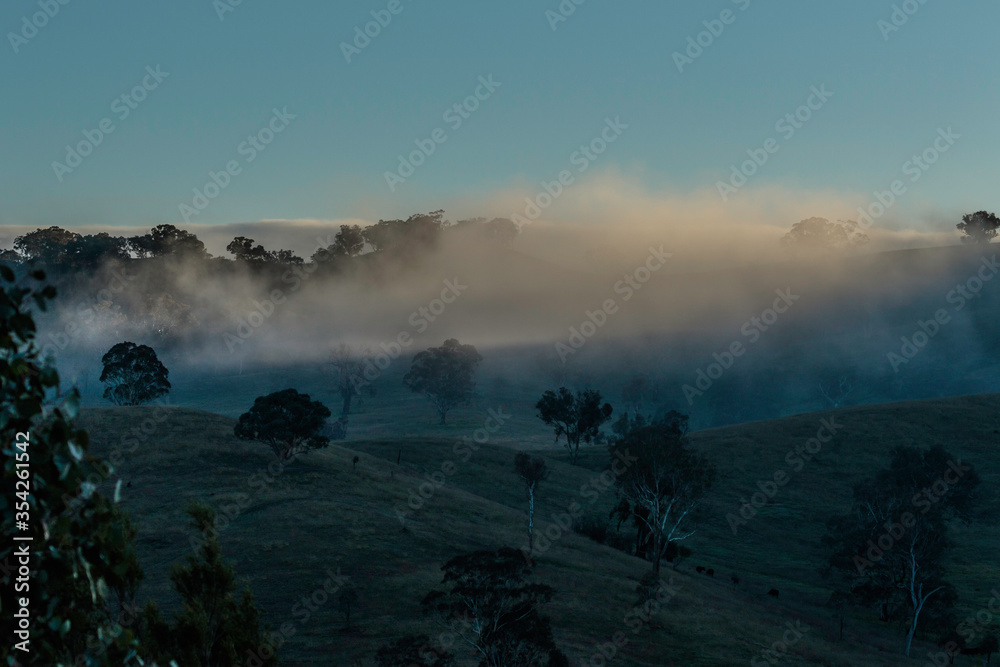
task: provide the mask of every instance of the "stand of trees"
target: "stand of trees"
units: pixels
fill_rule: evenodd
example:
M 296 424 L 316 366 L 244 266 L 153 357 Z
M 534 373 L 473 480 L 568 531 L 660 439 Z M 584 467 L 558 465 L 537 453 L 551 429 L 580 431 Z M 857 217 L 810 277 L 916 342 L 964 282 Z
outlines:
M 93 270 L 106 263 L 171 256 L 187 259 L 205 260 L 212 257 L 206 250 L 204 243 L 194 234 L 170 224 L 154 226 L 148 233 L 128 237 L 112 235 L 106 232 L 90 235 L 83 235 L 55 226 L 40 229 L 15 237 L 12 248 L 0 251 L 0 261 L 11 263 L 36 262 L 51 270 L 64 271 Z M 444 211 L 415 214 L 404 220 L 383 220 L 364 228 L 358 225 L 341 225 L 331 244 L 316 251 L 309 259 L 315 263 L 324 263 L 339 258 L 354 258 L 366 252 L 415 255 L 433 248 L 444 233 L 475 231 L 471 238 L 479 238 L 485 243 L 510 247 L 520 232 L 518 225 L 506 218 L 475 218 L 452 223 L 444 219 Z M 237 236 L 226 247 L 236 260 L 252 265 L 301 265 L 305 261 L 290 250 L 268 250 L 249 237 Z

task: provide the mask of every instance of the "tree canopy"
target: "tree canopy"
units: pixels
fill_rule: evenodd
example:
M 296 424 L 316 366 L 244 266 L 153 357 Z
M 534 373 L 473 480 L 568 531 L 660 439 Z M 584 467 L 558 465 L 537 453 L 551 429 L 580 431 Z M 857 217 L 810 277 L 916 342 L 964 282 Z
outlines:
M 645 526 L 652 540 L 651 556 L 654 572 L 658 573 L 660 561 L 671 544 L 689 538 L 695 531 L 688 526 L 692 523 L 692 514 L 715 479 L 715 470 L 706 457 L 692 450 L 687 440 L 688 417 L 674 411 L 659 419 L 646 424 L 643 419 L 610 445 L 611 468 L 615 476 L 615 483 L 620 499 L 619 516 L 631 515 Z
M 997 235 L 1000 228 L 1000 220 L 995 214 L 985 211 L 980 211 L 962 216 L 962 222 L 955 225 L 963 233 L 962 242 L 969 243 L 989 244 Z
M 455 557 L 441 567 L 445 573 L 442 582 L 448 589 L 429 592 L 422 602 L 425 609 L 435 611 L 446 620 L 465 620 L 457 634 L 476 652 L 482 667 L 506 667 L 510 665 L 521 667 L 564 667 L 568 665 L 565 655 L 556 647 L 549 621 L 539 614 L 540 605 L 549 601 L 555 592 L 550 586 L 525 582 L 531 570 L 522 554 L 515 549 L 504 547 L 496 551 L 483 550 Z
M 161 224 L 151 229 L 148 234 L 130 238 L 129 245 L 141 256 L 161 256 L 174 254 L 190 257 L 203 257 L 207 256 L 204 244 L 194 234 L 170 224 Z
M 474 346 L 461 344 L 457 339 L 447 339 L 441 347 L 430 348 L 415 355 L 410 369 L 403 378 L 404 385 L 413 391 L 427 396 L 434 404 L 442 424 L 446 424 L 446 415 L 452 408 L 469 403 L 474 395 L 476 370 L 482 359 Z
M 114 345 L 102 358 L 103 370 L 99 380 L 106 385 L 104 397 L 116 405 L 129 406 L 142 405 L 168 393 L 171 387 L 168 379 L 168 371 L 158 359 L 154 350 L 148 346 L 125 341 Z
M 13 244 L 14 250 L 24 259 L 37 261 L 47 266 L 59 265 L 64 258 L 67 246 L 81 238 L 79 234 L 54 226 L 44 229 L 38 229 L 32 232 L 16 237 Z
M 443 219 L 444 211 L 439 210 L 428 213 L 412 215 L 405 220 L 381 220 L 361 230 L 363 238 L 376 251 L 410 252 L 423 250 L 434 246 L 439 239 L 442 229 L 446 224 Z
M 550 390 L 546 391 L 536 405 L 538 416 L 544 423 L 554 428 L 556 443 L 563 436 L 566 440 L 565 445 L 570 454 L 571 463 L 576 463 L 581 442 L 588 444 L 600 440 L 601 426 L 611 418 L 613 407 L 603 400 L 599 391 L 588 389 L 577 392 L 575 396 L 565 387 L 560 387 L 557 393 Z
M 869 237 L 861 229 L 858 223 L 854 221 L 843 221 L 831 222 L 825 218 L 813 217 L 794 224 L 791 229 L 781 240 L 782 245 L 787 248 L 795 250 L 820 251 L 843 251 L 857 248 L 869 243 Z
M 339 230 L 335 236 L 333 243 L 326 247 L 318 249 L 310 259 L 314 262 L 325 262 L 338 257 L 354 257 L 362 253 L 366 243 L 362 228 L 357 225 L 341 225 Z
M 254 245 L 254 239 L 239 236 L 227 245 L 227 251 L 234 255 L 235 260 L 254 265 L 281 264 L 303 264 L 303 259 L 295 255 L 293 251 L 287 250 L 268 251 L 260 244 Z
M 240 416 L 234 430 L 236 437 L 245 440 L 259 441 L 269 445 L 279 459 L 287 460 L 304 451 L 328 447 L 329 438 L 320 434 L 326 419 L 331 416 L 330 410 L 320 402 L 311 400 L 309 395 L 300 393 L 294 389 L 286 389 L 257 398 L 250 410 Z

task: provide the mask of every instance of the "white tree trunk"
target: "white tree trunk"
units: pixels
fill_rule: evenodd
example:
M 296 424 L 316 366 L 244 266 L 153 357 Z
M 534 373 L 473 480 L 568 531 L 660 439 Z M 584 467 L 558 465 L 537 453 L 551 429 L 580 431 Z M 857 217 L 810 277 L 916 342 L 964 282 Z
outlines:
M 533 524 L 534 502 L 534 485 L 529 486 L 529 515 L 528 532 L 529 556 L 533 551 Z

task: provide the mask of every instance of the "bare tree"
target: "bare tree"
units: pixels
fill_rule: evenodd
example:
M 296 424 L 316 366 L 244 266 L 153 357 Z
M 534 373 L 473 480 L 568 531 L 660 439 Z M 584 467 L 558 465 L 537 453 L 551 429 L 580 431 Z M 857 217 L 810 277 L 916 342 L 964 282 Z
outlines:
M 830 407 L 835 408 L 843 407 L 844 403 L 850 394 L 854 392 L 856 387 L 853 380 L 846 375 L 842 375 L 835 381 L 826 382 L 822 381 L 819 384 L 819 390 L 821 395 L 830 405 Z
M 650 395 L 650 387 L 647 379 L 642 373 L 634 376 L 623 386 L 621 395 L 628 411 L 635 415 L 641 411 L 643 402 Z
M 363 375 L 365 362 L 369 357 L 370 349 L 366 346 L 355 347 L 345 343 L 341 343 L 331 351 L 328 362 L 334 371 L 336 388 L 342 400 L 342 416 L 347 417 L 350 413 L 353 399 L 361 396 L 361 384 L 359 380 Z
M 931 588 L 927 581 L 921 581 L 918 575 L 920 568 L 917 558 L 920 545 L 918 538 L 919 528 L 915 528 L 913 537 L 910 541 L 908 552 L 909 564 L 909 593 L 913 615 L 911 624 L 907 634 L 905 655 L 909 656 L 912 642 L 918 626 L 918 619 L 927 601 L 936 593 L 946 588 L 946 584 L 939 584 Z M 925 584 L 929 590 L 925 591 Z

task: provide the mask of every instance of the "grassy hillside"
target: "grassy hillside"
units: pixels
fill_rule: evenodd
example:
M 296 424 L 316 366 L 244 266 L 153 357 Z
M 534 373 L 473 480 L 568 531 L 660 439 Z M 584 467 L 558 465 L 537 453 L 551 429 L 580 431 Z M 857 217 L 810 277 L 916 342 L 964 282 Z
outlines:
M 138 545 L 147 576 L 140 595 L 170 603 L 169 566 L 191 551 L 183 506 L 199 497 L 233 518 L 221 533 L 224 550 L 251 584 L 270 626 L 292 631 L 281 652 L 286 665 L 369 664 L 378 644 L 413 631 L 436 635 L 441 629 L 420 614 L 419 599 L 440 581 L 440 564 L 463 551 L 524 544 L 525 500 L 514 476 L 511 447 L 487 443 L 477 451 L 456 448 L 455 442 L 482 423 L 471 416 L 433 434 L 398 439 L 358 440 L 306 455 L 275 476 L 266 471 L 274 459 L 267 446 L 235 440 L 231 418 L 188 409 L 106 408 L 85 411 L 80 422 L 91 431 L 94 452 L 108 457 L 134 428 L 150 430 L 134 453 L 122 452 L 123 503 L 140 526 Z M 701 529 L 690 542 L 696 553 L 669 575 L 679 591 L 654 620 L 633 634 L 626 618 L 637 581 L 649 564 L 574 534 L 557 532 L 550 548 L 540 555 L 536 577 L 559 591 L 546 611 L 553 619 L 558 642 L 581 665 L 619 630 L 630 640 L 611 665 L 743 665 L 779 639 L 790 621 L 810 629 L 790 650 L 789 665 L 912 665 L 901 656 L 902 631 L 879 624 L 862 611 L 847 619 L 846 641 L 837 640 L 837 619 L 824 604 L 829 594 L 818 572 L 825 556 L 817 545 L 826 515 L 845 509 L 851 483 L 886 462 L 893 444 L 942 444 L 979 469 L 988 507 L 997 508 L 996 486 L 1000 470 L 1000 396 L 992 395 L 838 410 L 694 433 L 692 441 L 714 459 L 722 474 L 703 512 Z M 952 580 L 959 589 L 962 617 L 983 607 L 1000 578 L 996 526 L 979 523 L 957 532 Z M 538 529 L 545 532 L 553 516 L 578 501 L 589 514 L 606 516 L 614 493 L 581 493 L 603 464 L 603 450 L 594 448 L 579 467 L 568 466 L 561 451 L 551 451 L 552 476 L 541 488 Z M 327 600 L 306 616 L 300 600 L 314 593 L 337 567 L 360 592 L 363 607 L 351 618 L 357 629 L 345 634 L 335 601 Z M 778 468 L 788 469 L 792 481 L 734 537 L 724 518 Z M 830 443 L 798 472 L 789 471 L 785 454 L 815 434 L 822 418 L 844 425 Z M 450 460 L 456 468 L 422 505 L 401 522 L 396 514 L 427 478 Z M 694 572 L 699 563 L 717 570 L 714 579 Z M 729 572 L 738 572 L 742 583 L 734 588 L 729 582 Z M 781 589 L 780 601 L 765 595 L 772 586 Z M 918 642 L 913 654 L 924 656 L 930 646 Z

